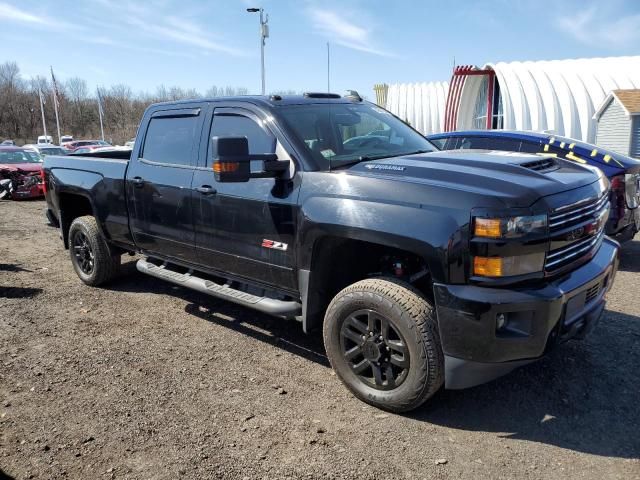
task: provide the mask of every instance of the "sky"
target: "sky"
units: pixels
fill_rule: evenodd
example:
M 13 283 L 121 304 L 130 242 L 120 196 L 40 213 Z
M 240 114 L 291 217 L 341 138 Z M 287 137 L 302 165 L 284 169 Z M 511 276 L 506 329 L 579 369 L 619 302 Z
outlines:
M 24 77 L 48 74 L 51 65 L 59 79 L 82 77 L 91 87 L 127 84 L 135 91 L 153 93 L 159 85 L 193 88 L 203 93 L 213 85 L 244 87 L 251 93 L 260 93 L 260 57 L 259 14 L 246 12 L 246 7 L 263 7 L 269 16 L 270 37 L 266 41 L 266 91 L 327 91 L 327 42 L 331 50 L 330 87 L 337 94 L 352 88 L 373 99 L 373 84 L 387 82 L 449 81 L 453 65 L 523 60 L 543 60 L 640 54 L 640 0 L 474 0 L 431 1 L 427 0 L 149 0 L 136 2 L 123 0 L 0 0 L 0 62 L 16 60 Z

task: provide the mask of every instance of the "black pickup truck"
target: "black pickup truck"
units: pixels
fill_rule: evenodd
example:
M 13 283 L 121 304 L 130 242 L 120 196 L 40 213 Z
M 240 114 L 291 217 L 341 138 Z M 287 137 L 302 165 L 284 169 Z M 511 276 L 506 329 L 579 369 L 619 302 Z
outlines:
M 99 153 L 92 157 L 48 156 L 44 163 L 44 183 L 50 216 L 58 227 L 77 274 L 84 283 L 95 287 L 116 277 L 122 253 L 141 253 L 137 268 L 146 274 L 283 318 L 298 319 L 306 332 L 321 326 L 329 360 L 341 380 L 358 398 L 384 409 L 401 412 L 417 407 L 441 388 L 464 388 L 488 381 L 536 359 L 563 340 L 583 337 L 600 318 L 617 269 L 618 245 L 602 233 L 609 212 L 608 182 L 599 171 L 557 158 L 516 153 L 473 151 L 437 152 L 427 140 L 395 116 L 356 95 L 306 94 L 301 96 L 241 97 L 156 104 L 146 109 L 132 152 Z

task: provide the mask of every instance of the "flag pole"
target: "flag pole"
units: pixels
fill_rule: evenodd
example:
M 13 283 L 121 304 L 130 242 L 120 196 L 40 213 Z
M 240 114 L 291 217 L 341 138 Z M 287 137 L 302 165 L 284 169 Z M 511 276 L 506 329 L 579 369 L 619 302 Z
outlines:
M 39 96 L 40 104 L 42 119 L 44 133 L 45 139 L 46 141 L 47 134 L 45 118 L 44 107 L 43 97 L 41 88 L 40 86 L 38 90 Z
M 53 95 L 54 106 L 56 121 L 58 140 L 58 145 L 62 144 L 61 143 L 61 139 L 59 119 L 58 110 L 58 96 L 57 85 L 53 71 L 51 65 L 51 73 L 52 77 L 53 89 L 52 95 Z
M 97 96 L 98 102 L 99 118 L 100 122 L 101 134 L 102 141 L 104 141 L 103 117 L 102 100 L 100 92 L 99 87 L 97 87 Z

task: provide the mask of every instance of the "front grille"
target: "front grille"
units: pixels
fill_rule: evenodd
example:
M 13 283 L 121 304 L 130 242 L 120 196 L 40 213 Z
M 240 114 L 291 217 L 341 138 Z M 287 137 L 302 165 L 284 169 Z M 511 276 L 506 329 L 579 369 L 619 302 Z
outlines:
M 585 201 L 555 210 L 549 217 L 549 225 L 551 241 L 551 248 L 547 254 L 544 271 L 553 272 L 569 265 L 599 248 L 604 236 L 604 229 L 609 207 L 608 192 L 598 198 Z
M 525 168 L 536 171 L 547 171 L 555 168 L 557 165 L 553 158 L 543 158 L 543 159 L 522 163 L 519 165 Z

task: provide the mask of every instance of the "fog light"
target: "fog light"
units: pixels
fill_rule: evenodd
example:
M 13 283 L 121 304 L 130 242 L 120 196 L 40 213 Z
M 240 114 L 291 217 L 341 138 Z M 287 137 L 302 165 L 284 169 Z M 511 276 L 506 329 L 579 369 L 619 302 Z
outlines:
M 506 317 L 504 313 L 498 313 L 496 317 L 496 330 L 500 330 L 505 327 L 506 321 Z

